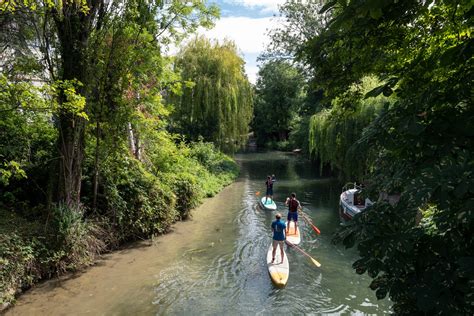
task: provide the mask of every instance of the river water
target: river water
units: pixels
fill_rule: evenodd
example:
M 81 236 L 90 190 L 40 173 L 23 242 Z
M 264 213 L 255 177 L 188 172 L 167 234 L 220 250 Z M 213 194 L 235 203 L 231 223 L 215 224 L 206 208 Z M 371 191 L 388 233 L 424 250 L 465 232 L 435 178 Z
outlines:
M 173 232 L 155 239 L 134 244 L 127 248 L 107 255 L 93 267 L 80 273 L 42 283 L 19 298 L 15 307 L 7 311 L 8 315 L 262 315 L 285 314 L 389 314 L 390 301 L 386 300 L 378 301 L 368 286 L 370 279 L 366 276 L 358 276 L 350 266 L 357 256 L 354 250 L 346 250 L 340 245 L 332 245 L 331 238 L 339 224 L 337 208 L 341 185 L 332 179 L 318 177 L 318 168 L 298 156 L 276 152 L 241 154 L 235 157 L 242 167 L 240 178 L 215 197 L 207 200 L 194 211 L 193 219 L 173 225 Z M 265 192 L 264 184 L 267 174 L 276 174 L 277 181 L 274 186 L 274 197 L 279 210 L 285 215 L 284 200 L 292 192 L 296 193 L 306 212 L 322 232 L 318 237 L 309 226 L 300 223 L 303 239 L 299 246 L 322 264 L 321 268 L 316 268 L 309 259 L 293 249 L 287 250 L 290 266 L 290 277 L 286 287 L 280 289 L 272 285 L 265 262 L 266 253 L 271 241 L 270 225 L 276 212 L 260 210 L 257 206 L 256 191 Z

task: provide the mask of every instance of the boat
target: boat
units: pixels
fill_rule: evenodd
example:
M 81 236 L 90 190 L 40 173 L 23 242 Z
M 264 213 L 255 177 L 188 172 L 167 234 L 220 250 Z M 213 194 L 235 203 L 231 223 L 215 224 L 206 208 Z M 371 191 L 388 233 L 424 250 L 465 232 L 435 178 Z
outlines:
M 297 245 L 301 242 L 301 238 L 300 233 L 299 226 L 296 227 L 296 234 L 295 231 L 295 223 L 292 221 L 288 222 L 287 223 L 287 228 L 288 232 L 286 235 L 286 239 L 292 244 Z
M 355 183 L 351 183 L 345 185 L 342 190 L 340 197 L 340 206 L 339 213 L 341 221 L 345 222 L 351 220 L 355 215 L 360 213 L 370 206 L 374 204 L 369 198 L 363 199 L 361 195 L 362 191 L 362 187 Z
M 277 208 L 277 207 L 273 199 L 269 198 L 267 199 L 266 197 L 262 197 L 260 203 L 261 207 L 268 210 L 276 210 Z
M 273 248 L 271 243 L 267 253 L 267 265 L 269 274 L 272 281 L 276 286 L 281 287 L 285 286 L 288 280 L 289 274 L 289 263 L 288 258 L 286 253 L 284 253 L 284 258 L 282 263 L 281 257 L 281 253 L 280 246 L 277 247 L 275 257 L 274 263 L 271 263 L 272 259 L 272 252 Z

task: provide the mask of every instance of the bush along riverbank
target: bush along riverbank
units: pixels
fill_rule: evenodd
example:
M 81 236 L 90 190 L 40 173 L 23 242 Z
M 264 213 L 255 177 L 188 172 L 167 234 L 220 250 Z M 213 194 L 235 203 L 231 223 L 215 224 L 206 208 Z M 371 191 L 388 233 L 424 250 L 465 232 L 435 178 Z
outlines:
M 168 141 L 166 150 L 146 161 L 137 160 L 130 155 L 122 156 L 110 156 L 103 163 L 100 186 L 97 196 L 96 208 L 92 208 L 92 202 L 86 198 L 92 187 L 86 172 L 83 188 L 83 199 L 80 206 L 70 207 L 64 204 L 49 205 L 36 202 L 34 198 L 26 198 L 33 185 L 26 179 L 13 180 L 0 195 L 0 310 L 4 309 L 14 302 L 16 295 L 41 280 L 50 278 L 91 265 L 100 254 L 117 248 L 123 243 L 167 232 L 173 222 L 190 217 L 190 210 L 197 206 L 203 198 L 213 196 L 236 178 L 239 172 L 237 164 L 229 157 L 218 151 L 212 144 L 202 142 L 175 145 Z

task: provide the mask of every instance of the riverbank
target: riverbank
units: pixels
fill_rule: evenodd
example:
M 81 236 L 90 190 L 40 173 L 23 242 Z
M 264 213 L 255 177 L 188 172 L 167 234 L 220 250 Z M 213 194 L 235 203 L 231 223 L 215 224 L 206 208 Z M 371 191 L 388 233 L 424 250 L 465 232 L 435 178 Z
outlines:
M 168 233 L 175 222 L 188 217 L 191 210 L 201 203 L 203 198 L 213 196 L 237 178 L 239 169 L 235 161 L 206 144 L 200 143 L 189 149 L 188 155 L 175 163 L 179 171 L 172 168 L 167 172 L 157 172 L 153 174 L 143 169 L 140 162 L 129 159 L 122 168 L 115 171 L 113 175 L 118 181 L 104 188 L 104 192 L 109 192 L 109 196 L 101 200 L 107 202 L 102 211 L 94 211 L 86 205 L 79 208 L 70 208 L 59 204 L 48 209 L 40 205 L 31 208 L 26 202 L 12 200 L 12 203 L 5 203 L 5 193 L 0 201 L 0 311 L 8 308 L 19 294 L 41 281 L 81 270 L 96 263 L 103 254 L 117 249 L 134 241 Z
M 9 315 L 58 315 L 75 313 L 80 314 L 89 313 L 101 315 L 108 314 L 120 314 L 121 302 L 132 299 L 138 304 L 152 292 L 151 288 L 155 282 L 160 269 L 155 267 L 173 267 L 177 256 L 193 263 L 206 252 L 211 251 L 229 234 L 228 229 L 233 226 L 222 227 L 222 222 L 226 222 L 229 213 L 221 212 L 227 205 L 240 202 L 236 198 L 242 194 L 242 183 L 234 182 L 220 190 L 218 194 L 220 198 L 213 197 L 204 199 L 202 204 L 192 210 L 192 214 L 197 215 L 187 220 L 177 222 L 170 227 L 169 233 L 143 240 L 128 243 L 119 249 L 103 254 L 88 269 L 81 269 L 73 273 L 67 273 L 55 278 L 38 283 L 31 290 L 20 296 L 15 304 L 3 312 Z M 136 311 L 136 314 L 143 314 L 143 311 Z M 194 235 L 189 234 L 194 231 Z

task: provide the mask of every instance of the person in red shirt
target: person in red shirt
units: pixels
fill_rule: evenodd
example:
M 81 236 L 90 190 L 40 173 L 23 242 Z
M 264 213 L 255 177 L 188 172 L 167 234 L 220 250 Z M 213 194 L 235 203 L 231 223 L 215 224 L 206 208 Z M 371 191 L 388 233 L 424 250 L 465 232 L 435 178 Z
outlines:
M 288 233 L 289 227 L 289 223 L 292 219 L 295 223 L 295 233 L 296 235 L 298 216 L 298 210 L 302 210 L 300 202 L 296 199 L 296 195 L 295 193 L 291 193 L 290 198 L 289 196 L 286 200 L 284 204 L 288 206 L 288 214 L 287 218 L 288 224 L 286 230 L 287 234 Z

